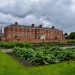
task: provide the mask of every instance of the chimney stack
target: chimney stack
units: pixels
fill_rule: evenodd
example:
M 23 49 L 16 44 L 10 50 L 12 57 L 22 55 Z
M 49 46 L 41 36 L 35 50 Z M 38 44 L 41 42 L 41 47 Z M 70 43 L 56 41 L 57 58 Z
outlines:
M 38 26 L 41 27 L 42 27 L 42 23 L 41 25 Z
M 36 25 L 32 24 L 31 27 L 34 27 Z
M 56 27 L 52 26 L 52 30 L 53 29 Z
M 18 25 L 18 22 L 15 22 L 15 25 Z

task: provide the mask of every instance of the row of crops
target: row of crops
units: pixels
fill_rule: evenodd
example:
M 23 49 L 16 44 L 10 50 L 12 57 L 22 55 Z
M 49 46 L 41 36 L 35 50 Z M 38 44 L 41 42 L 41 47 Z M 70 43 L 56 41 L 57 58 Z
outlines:
M 52 46 L 50 47 L 55 46 L 59 46 L 61 47 L 64 46 L 62 47 L 67 46 L 74 46 L 74 44 L 70 43 L 66 44 L 68 43 L 30 43 L 24 42 L 26 43 L 16 42 L 0 42 L 0 47 L 3 48 L 8 48 L 21 47 L 38 47 L 45 46 L 43 47 L 48 47 Z
M 19 57 L 28 61 L 33 64 L 40 65 L 48 64 L 59 63 L 63 61 L 66 61 L 75 60 L 75 48 L 70 48 L 64 49 L 57 47 L 45 47 L 44 46 L 40 47 L 39 48 L 37 47 L 33 48 L 35 47 L 23 47 L 25 48 L 17 47 L 13 48 L 13 53 Z
M 39 65 L 46 64 L 59 63 L 63 61 L 75 60 L 75 48 L 70 48 L 62 49 L 64 48 L 59 48 L 61 45 L 61 47 L 64 46 L 64 43 L 27 43 L 13 42 L 0 42 L 0 47 L 3 48 L 11 48 L 12 49 L 13 47 L 13 53 L 17 56 L 28 61 L 33 64 Z
M 3 48 L 8 48 L 21 47 L 31 47 L 33 45 L 29 43 L 27 43 L 15 42 L 0 42 L 0 47 Z

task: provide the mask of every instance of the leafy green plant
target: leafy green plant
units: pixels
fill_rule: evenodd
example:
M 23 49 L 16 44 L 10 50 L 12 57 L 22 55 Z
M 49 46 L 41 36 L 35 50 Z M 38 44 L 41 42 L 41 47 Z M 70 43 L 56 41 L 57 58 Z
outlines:
M 21 47 L 32 47 L 32 44 L 28 43 L 24 43 L 16 42 L 0 42 L 0 47 L 4 48 L 8 48 Z
M 41 65 L 45 64 L 49 64 L 52 63 L 50 64 L 54 63 L 58 63 L 64 61 L 65 61 L 69 60 L 67 61 L 71 60 L 75 60 L 75 48 L 70 48 L 64 49 L 57 47 L 49 47 L 49 49 L 45 47 L 35 48 L 30 48 L 26 47 L 24 48 L 16 47 L 13 49 L 13 53 L 14 53 L 20 57 L 24 59 L 30 61 L 28 62 L 39 65 L 43 64 Z

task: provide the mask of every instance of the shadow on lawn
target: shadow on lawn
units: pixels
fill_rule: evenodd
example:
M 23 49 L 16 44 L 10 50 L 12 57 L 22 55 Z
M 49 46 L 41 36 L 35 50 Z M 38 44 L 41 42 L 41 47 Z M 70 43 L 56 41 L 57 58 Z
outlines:
M 13 53 L 11 52 L 7 52 L 8 55 L 12 57 L 19 62 L 25 66 L 30 67 L 34 67 L 39 65 L 36 65 L 29 63 L 30 62 L 17 56 Z

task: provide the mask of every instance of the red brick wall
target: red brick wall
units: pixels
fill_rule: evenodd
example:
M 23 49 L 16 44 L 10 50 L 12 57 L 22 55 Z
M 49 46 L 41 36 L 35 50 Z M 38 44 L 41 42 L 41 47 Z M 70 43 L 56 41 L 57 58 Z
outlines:
M 7 27 L 4 29 L 4 33 L 6 36 L 7 41 L 16 42 L 42 42 L 43 40 L 40 39 L 41 34 L 42 35 L 45 35 L 46 39 L 44 41 L 47 42 L 64 42 L 64 40 L 63 31 L 57 30 L 58 29 L 54 29 L 50 28 L 52 29 L 38 28 L 32 28 L 34 27 L 30 28 L 17 27 L 13 26 L 15 27 Z

